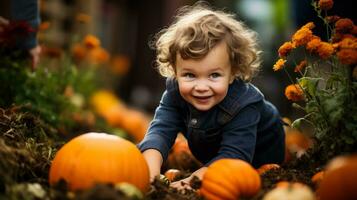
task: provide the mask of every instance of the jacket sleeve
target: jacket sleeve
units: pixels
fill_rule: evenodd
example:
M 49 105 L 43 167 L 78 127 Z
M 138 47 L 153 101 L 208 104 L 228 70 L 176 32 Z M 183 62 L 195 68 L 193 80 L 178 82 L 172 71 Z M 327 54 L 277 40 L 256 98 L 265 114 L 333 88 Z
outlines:
M 180 113 L 180 110 L 178 106 L 174 101 L 172 94 L 166 90 L 163 95 L 159 105 L 155 112 L 154 118 L 151 123 L 149 128 L 142 142 L 138 143 L 138 147 L 142 152 L 148 149 L 154 149 L 158 150 L 161 154 L 165 162 L 167 158 L 169 151 L 174 143 L 178 132 L 182 131 L 184 124 L 183 119 Z
M 17 20 L 15 21 L 23 20 L 29 23 L 29 24 L 33 29 L 37 31 L 40 21 L 39 9 L 38 0 L 11 0 L 11 20 Z M 17 42 L 17 46 L 20 48 L 25 49 L 29 49 L 33 48 L 37 45 L 36 32 L 32 32 L 29 36 L 22 41 Z
M 255 106 L 251 105 L 242 109 L 228 124 L 223 127 L 222 134 L 222 139 L 218 153 L 216 157 L 215 157 L 206 164 L 206 166 L 219 159 L 224 158 L 234 158 L 241 159 L 250 163 L 252 163 L 253 158 L 256 144 L 257 134 L 257 129 L 260 118 L 260 113 Z

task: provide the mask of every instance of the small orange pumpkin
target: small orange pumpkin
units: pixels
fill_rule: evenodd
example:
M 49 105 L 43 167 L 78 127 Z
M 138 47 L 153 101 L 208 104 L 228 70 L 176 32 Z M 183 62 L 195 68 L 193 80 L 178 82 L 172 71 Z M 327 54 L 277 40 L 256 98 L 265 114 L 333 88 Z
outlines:
M 326 168 L 323 178 L 319 184 L 317 191 L 317 196 L 318 194 L 320 200 L 330 200 L 334 199 L 355 200 L 357 197 L 357 175 L 356 171 L 357 167 L 357 154 L 349 156 L 340 156 L 333 159 L 329 162 Z
M 313 184 L 314 183 L 316 185 L 318 185 L 323 179 L 324 175 L 324 171 L 320 171 L 316 173 L 312 176 L 311 180 Z
M 248 163 L 242 160 L 238 159 L 234 159 L 225 158 L 216 161 L 209 166 L 203 176 L 202 183 L 200 190 L 200 194 L 206 198 L 210 200 L 218 199 L 225 200 L 236 200 L 241 196 L 245 197 L 249 197 L 253 196 L 260 190 L 261 184 L 261 180 L 259 175 L 255 169 Z
M 276 164 L 265 164 L 261 166 L 257 169 L 257 172 L 261 175 L 265 173 L 270 170 L 275 169 L 281 168 L 280 167 L 280 165 Z
M 64 179 L 67 183 L 70 190 L 76 190 L 87 189 L 91 187 L 96 183 L 109 183 L 116 184 L 122 182 L 127 182 L 134 185 L 143 192 L 147 191 L 149 184 L 149 172 L 147 164 L 143 156 L 134 144 L 117 136 L 103 133 L 86 133 L 74 138 L 64 145 L 56 154 L 50 168 L 49 177 L 49 183 L 52 185 L 56 184 L 60 179 Z

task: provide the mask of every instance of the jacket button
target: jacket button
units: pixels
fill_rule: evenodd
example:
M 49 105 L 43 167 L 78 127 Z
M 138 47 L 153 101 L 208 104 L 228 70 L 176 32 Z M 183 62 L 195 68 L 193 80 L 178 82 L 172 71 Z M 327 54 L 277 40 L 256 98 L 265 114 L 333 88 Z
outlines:
M 192 125 L 196 125 L 198 121 L 196 120 L 198 119 L 195 118 L 191 119 L 191 123 Z

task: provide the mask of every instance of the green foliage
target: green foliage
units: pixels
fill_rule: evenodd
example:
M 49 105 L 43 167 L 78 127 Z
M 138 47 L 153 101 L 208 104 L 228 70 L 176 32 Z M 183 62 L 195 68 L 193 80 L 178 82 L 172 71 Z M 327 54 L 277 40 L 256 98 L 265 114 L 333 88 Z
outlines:
M 325 72 L 324 78 L 317 78 L 303 77 L 298 80 L 304 89 L 306 96 L 305 112 L 306 111 L 305 119 L 311 122 L 315 127 L 315 136 L 318 142 L 316 144 L 326 152 L 330 152 L 331 155 L 346 152 L 351 152 L 355 150 L 357 141 L 357 119 L 356 115 L 357 111 L 357 105 L 355 100 L 357 96 L 357 83 L 353 79 L 348 66 L 341 65 L 336 61 L 332 70 Z M 317 84 L 320 80 L 321 84 Z
M 3 61 L 0 70 L 0 82 L 2 83 L 0 87 L 0 94 L 3 98 L 0 99 L 0 107 L 6 108 L 12 105 L 26 105 L 22 108 L 40 116 L 40 118 L 56 127 L 62 126 L 69 127 L 73 126 L 74 121 L 70 119 L 70 115 L 77 110 L 79 110 L 78 106 L 68 97 L 63 94 L 68 86 L 73 87 L 75 91 L 80 91 L 81 97 L 83 99 L 89 96 L 91 92 L 95 89 L 94 73 L 94 69 L 87 69 L 80 72 L 68 56 L 63 56 L 54 67 L 47 67 L 45 62 L 35 70 L 33 72 L 26 62 L 21 60 L 12 60 L 5 58 L 0 59 Z
M 313 34 L 312 30 L 314 25 L 310 23 L 301 28 L 293 35 L 290 47 L 282 45 L 279 50 L 280 57 L 284 60 L 289 58 L 298 59 L 297 63 L 303 63 L 299 61 L 305 61 L 306 66 L 300 65 L 295 70 L 297 77 L 295 81 L 284 67 L 284 69 L 293 84 L 298 84 L 302 92 L 298 90 L 292 91 L 296 95 L 304 96 L 304 101 L 292 103 L 294 107 L 305 111 L 305 116 L 296 119 L 291 126 L 303 128 L 303 123 L 307 122 L 309 126 L 313 127 L 313 135 L 316 142 L 313 151 L 322 157 L 320 159 L 326 161 L 339 154 L 355 152 L 357 148 L 357 75 L 355 54 L 357 53 L 356 46 L 357 41 L 353 34 L 343 36 L 348 32 L 338 33 L 335 29 L 335 23 L 328 20 L 327 12 L 324 12 L 318 7 L 317 1 L 314 1 L 312 5 L 317 12 L 318 17 L 322 19 L 326 26 L 326 32 L 328 40 L 324 41 L 319 37 Z M 299 50 L 303 50 L 302 54 L 293 54 Z M 327 16 L 322 16 L 323 12 Z

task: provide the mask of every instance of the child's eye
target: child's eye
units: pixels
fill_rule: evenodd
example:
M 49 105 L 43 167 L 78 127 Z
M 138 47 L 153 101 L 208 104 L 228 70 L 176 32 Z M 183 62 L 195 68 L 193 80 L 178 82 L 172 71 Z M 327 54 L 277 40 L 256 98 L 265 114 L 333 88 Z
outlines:
M 212 73 L 210 76 L 210 78 L 217 78 L 221 76 L 219 73 Z
M 183 77 L 190 79 L 191 79 L 195 77 L 194 74 L 190 73 L 186 73 L 182 75 L 184 76 Z

